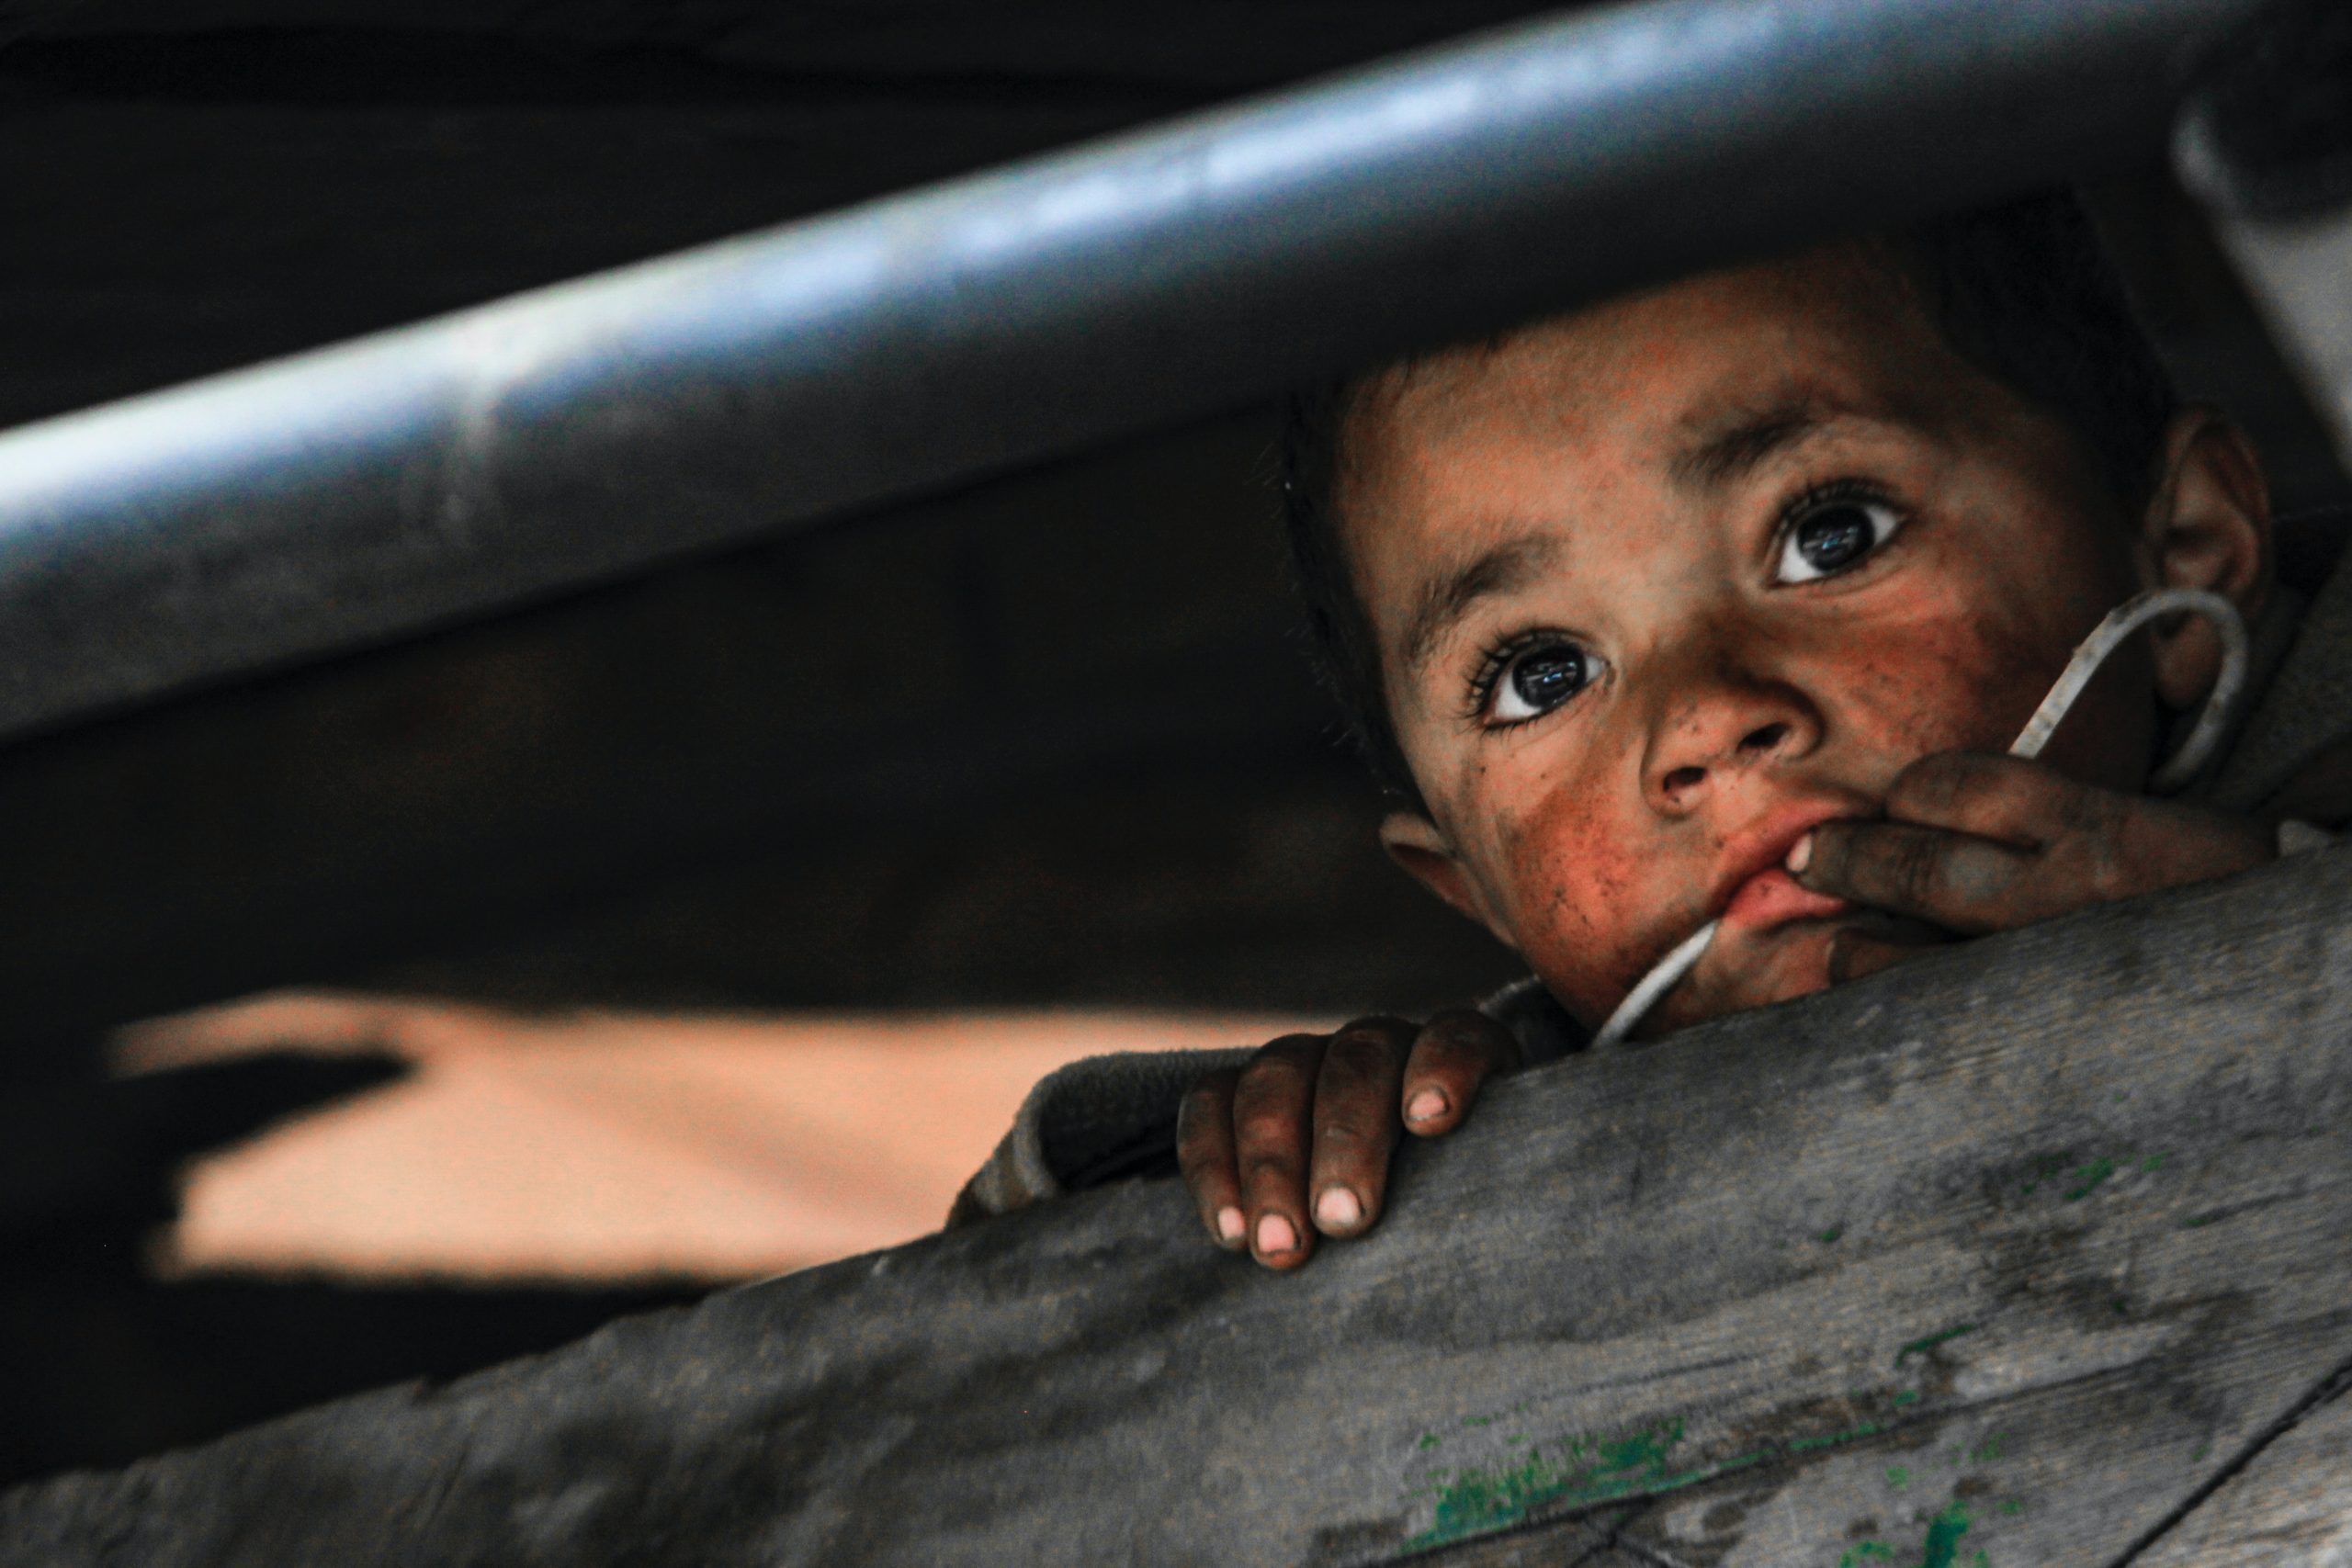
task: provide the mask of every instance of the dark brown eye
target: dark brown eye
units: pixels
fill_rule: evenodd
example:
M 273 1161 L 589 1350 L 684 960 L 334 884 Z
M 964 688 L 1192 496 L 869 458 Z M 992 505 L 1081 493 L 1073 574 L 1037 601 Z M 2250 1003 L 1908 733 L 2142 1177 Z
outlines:
M 1837 500 L 1815 506 L 1797 517 L 1785 533 L 1776 579 L 1784 584 L 1830 577 L 1853 567 L 1887 541 L 1902 526 L 1902 515 L 1883 502 L 1859 500 Z
M 1544 642 L 1527 649 L 1510 659 L 1496 682 L 1489 716 L 1494 722 L 1507 724 L 1535 717 L 1560 706 L 1582 690 L 1598 673 L 1600 660 L 1573 642 Z

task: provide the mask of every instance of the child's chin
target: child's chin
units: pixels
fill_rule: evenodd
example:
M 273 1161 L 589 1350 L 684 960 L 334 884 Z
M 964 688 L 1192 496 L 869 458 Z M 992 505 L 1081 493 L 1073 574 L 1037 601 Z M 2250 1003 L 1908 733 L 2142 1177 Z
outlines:
M 1831 988 L 1830 959 L 1840 933 L 1856 929 L 1889 937 L 1908 927 L 1871 910 L 1850 909 L 1838 914 L 1792 919 L 1763 929 L 1725 925 L 1688 981 L 1670 992 L 1635 1037 L 1650 1040 L 1713 1019 L 1804 998 Z
M 1850 914 L 1792 920 L 1766 931 L 1743 932 L 1737 949 L 1722 956 L 1737 964 L 1741 1008 L 1763 1007 L 1818 993 L 1831 987 L 1830 956 L 1838 933 L 1860 922 L 1856 915 Z

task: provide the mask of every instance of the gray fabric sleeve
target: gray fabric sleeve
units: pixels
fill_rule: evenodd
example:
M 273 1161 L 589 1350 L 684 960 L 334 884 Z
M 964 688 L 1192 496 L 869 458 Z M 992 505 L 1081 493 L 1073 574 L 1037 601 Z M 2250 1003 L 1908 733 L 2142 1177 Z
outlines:
M 1219 1068 L 1240 1066 L 1254 1054 L 1254 1046 L 1231 1049 L 1114 1054 L 1073 1061 L 1046 1077 L 1032 1089 L 999 1146 L 959 1194 L 946 1222 L 952 1227 L 1125 1176 L 1172 1172 L 1175 1122 L 1183 1094 L 1203 1077 Z M 1581 1035 L 1538 982 L 1532 977 L 1507 987 L 1480 1007 L 1514 1032 L 1527 1065 L 1548 1062 L 1582 1046 Z
M 1479 1010 L 1508 1027 L 1521 1045 L 1522 1067 L 1544 1065 L 1583 1050 L 1589 1044 L 1589 1033 L 1575 1022 L 1536 976 L 1529 976 L 1498 990 L 1480 1004 Z
M 2333 847 L 2338 840 L 2337 835 L 2309 823 L 2292 819 L 2283 819 L 2277 824 L 2277 849 L 2280 857 Z
M 2244 813 L 2257 811 L 2320 752 L 2352 738 L 2352 567 L 2339 567 L 2303 613 L 2289 621 L 2280 655 L 2209 788 L 2196 792 L 2219 808 Z M 2267 614 L 2256 629 L 2258 665 L 2273 622 L 2289 617 Z M 2294 598 L 2282 589 L 2278 596 L 2290 607 Z
M 1085 1185 L 1103 1165 L 1127 1158 L 1145 1161 L 1151 1153 L 1172 1151 L 1177 1110 L 1185 1092 L 1204 1076 L 1221 1067 L 1239 1066 L 1254 1053 L 1254 1046 L 1230 1049 L 1123 1053 L 1085 1058 L 1068 1064 L 1039 1081 L 1023 1101 L 1010 1130 L 958 1197 L 947 1221 L 951 1227 L 1060 1195 Z

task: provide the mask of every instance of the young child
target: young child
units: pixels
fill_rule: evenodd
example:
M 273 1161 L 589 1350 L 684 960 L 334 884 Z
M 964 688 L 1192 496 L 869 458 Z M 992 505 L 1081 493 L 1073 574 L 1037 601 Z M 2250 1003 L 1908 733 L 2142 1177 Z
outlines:
M 1149 1165 L 1181 1091 L 1175 1153 L 1211 1236 L 1281 1269 L 1377 1219 L 1397 1137 L 1458 1126 L 1487 1076 L 1577 1045 L 1665 953 L 1719 916 L 1717 939 L 1645 1023 L 1645 1035 L 1810 994 L 1940 943 L 2261 864 L 2278 853 L 2283 818 L 2334 827 L 2352 811 L 2352 593 L 2338 582 L 2313 615 L 2275 578 L 2266 482 L 2248 442 L 2215 412 L 2179 404 L 2073 199 L 2052 197 L 1702 276 L 1415 359 L 1298 400 L 1285 441 L 1285 507 L 1301 582 L 1329 677 L 1394 802 L 1380 839 L 1403 869 L 1526 958 L 1535 985 L 1419 1027 L 1385 1017 L 1277 1042 L 1202 1075 L 1200 1057 L 1108 1058 L 1048 1079 L 957 1209 L 964 1217 Z M 2257 630 L 2256 705 L 2231 747 L 2182 799 L 2143 794 L 2177 716 L 2195 713 L 2217 677 L 2222 645 L 2202 619 L 2162 623 L 2108 662 L 2038 761 L 2001 755 L 2086 634 L 2121 601 L 2157 585 L 2207 589 L 2232 600 Z

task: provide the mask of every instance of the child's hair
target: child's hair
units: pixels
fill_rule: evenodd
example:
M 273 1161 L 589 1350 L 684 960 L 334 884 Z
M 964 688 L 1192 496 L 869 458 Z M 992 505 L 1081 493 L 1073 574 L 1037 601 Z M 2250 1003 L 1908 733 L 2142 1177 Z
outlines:
M 2166 425 L 2179 404 L 2172 380 L 2129 303 L 2125 288 L 2080 203 L 2070 192 L 2051 192 L 1910 227 L 1871 242 L 1871 249 L 1921 290 L 1948 344 L 1966 360 L 2071 426 L 2128 511 L 2137 511 L 2150 493 Z M 1373 629 L 1351 575 L 1335 505 L 1344 430 L 1352 400 L 1371 376 L 1324 382 L 1289 398 L 1278 455 L 1282 512 L 1295 584 L 1304 601 L 1315 664 L 1343 712 L 1351 733 L 1383 785 L 1417 807 L 1421 803 L 1390 718 Z

